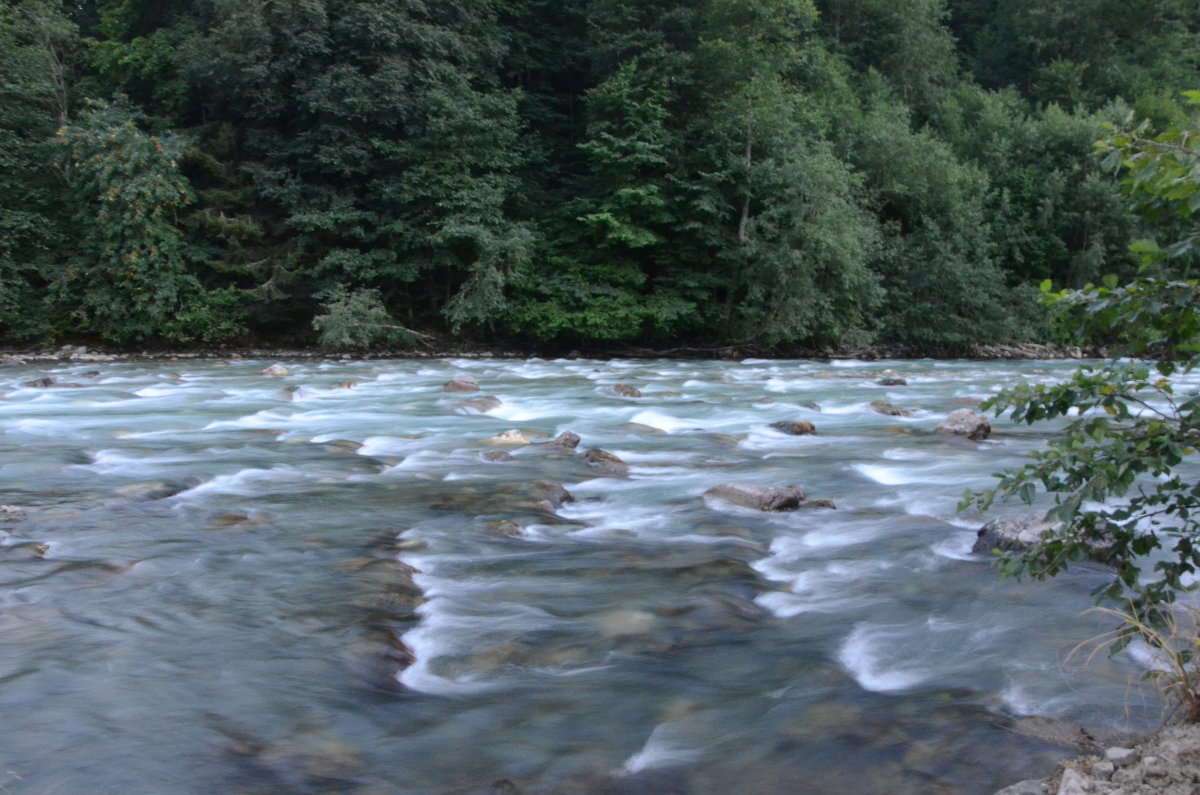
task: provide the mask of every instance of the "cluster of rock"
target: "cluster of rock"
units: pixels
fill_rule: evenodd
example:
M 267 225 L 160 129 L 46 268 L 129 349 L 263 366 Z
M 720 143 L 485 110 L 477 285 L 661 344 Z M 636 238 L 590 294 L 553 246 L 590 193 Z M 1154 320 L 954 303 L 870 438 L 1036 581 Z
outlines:
M 1101 752 L 1067 762 L 1057 774 L 1046 780 L 1026 780 L 1000 790 L 996 795 L 1151 795 L 1194 795 L 1200 791 L 1200 726 L 1190 724 L 1164 727 L 1135 748 L 1111 746 Z

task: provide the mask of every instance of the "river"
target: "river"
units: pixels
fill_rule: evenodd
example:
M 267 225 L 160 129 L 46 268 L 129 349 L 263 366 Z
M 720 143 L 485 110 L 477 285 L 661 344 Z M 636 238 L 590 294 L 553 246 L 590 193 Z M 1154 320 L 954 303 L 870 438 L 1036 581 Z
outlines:
M 1029 428 L 998 419 L 992 439 L 975 443 L 932 433 L 949 412 L 1018 382 L 1060 380 L 1074 362 L 858 361 L 342 360 L 281 362 L 289 376 L 263 375 L 271 361 L 167 361 L 11 366 L 0 370 L 0 505 L 0 629 L 0 793 L 276 792 L 984 793 L 1049 770 L 1069 752 L 1009 730 L 1013 719 L 1033 713 L 1118 731 L 1145 729 L 1161 711 L 1134 658 L 1070 652 L 1109 626 L 1086 611 L 1103 572 L 1084 566 L 1049 583 L 1005 582 L 971 546 L 980 517 L 955 515 L 960 496 L 1038 447 L 1055 426 Z M 702 497 L 715 483 L 793 484 L 838 506 L 768 515 Z M 631 465 L 628 477 L 604 476 L 567 451 L 486 442 L 511 428 L 537 443 L 569 430 Z M 472 375 L 499 403 L 441 390 L 456 373 Z M 550 511 L 536 480 L 562 483 L 576 499 Z M 791 437 L 769 427 L 782 420 L 811 420 L 817 434 Z M 882 416 L 869 406 L 881 398 L 916 410 L 910 417 Z M 47 375 L 77 388 L 31 388 L 20 384 Z M 888 368 L 907 379 L 905 387 L 876 384 Z M 642 397 L 619 395 L 617 384 L 635 387 Z

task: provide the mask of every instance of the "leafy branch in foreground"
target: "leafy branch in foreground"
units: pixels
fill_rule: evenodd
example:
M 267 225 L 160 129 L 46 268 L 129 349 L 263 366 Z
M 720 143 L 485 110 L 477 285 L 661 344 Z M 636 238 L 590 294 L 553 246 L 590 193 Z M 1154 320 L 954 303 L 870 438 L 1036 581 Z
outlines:
M 1031 505 L 1041 490 L 1055 499 L 1045 518 L 1057 522 L 1040 544 L 1001 562 L 1006 574 L 1050 578 L 1077 561 L 1097 560 L 1113 566 L 1113 578 L 1096 590 L 1097 597 L 1121 601 L 1129 613 L 1147 620 L 1126 625 L 1125 640 L 1164 614 L 1158 608 L 1197 586 L 1189 579 L 1200 567 L 1200 483 L 1190 465 L 1200 447 L 1200 395 L 1181 391 L 1178 380 L 1200 367 L 1200 281 L 1180 278 L 1196 255 L 1197 226 L 1193 214 L 1200 210 L 1200 140 L 1195 124 L 1148 139 L 1144 124 L 1131 132 L 1114 128 L 1097 147 L 1110 166 L 1125 170 L 1124 188 L 1134 207 L 1168 245 L 1148 238 L 1130 246 L 1144 263 L 1137 279 L 1123 287 L 1110 277 L 1101 285 L 1054 293 L 1043 283 L 1043 294 L 1072 335 L 1072 343 L 1108 346 L 1112 357 L 1080 368 L 1066 383 L 1022 384 L 986 401 L 985 407 L 1024 423 L 1067 418 L 1066 428 L 1024 466 L 1001 474 L 995 490 L 967 495 L 964 504 L 987 510 L 996 498 L 1016 497 Z M 1200 106 L 1200 92 L 1188 92 L 1189 102 Z

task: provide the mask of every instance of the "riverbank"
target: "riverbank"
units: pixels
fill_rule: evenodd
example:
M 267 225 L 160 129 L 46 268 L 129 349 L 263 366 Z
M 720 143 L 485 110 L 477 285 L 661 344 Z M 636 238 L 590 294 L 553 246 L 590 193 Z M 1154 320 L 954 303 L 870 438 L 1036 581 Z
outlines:
M 1103 351 L 1038 343 L 985 344 L 956 348 L 895 344 L 836 349 L 816 349 L 745 346 L 738 345 L 660 348 L 629 346 L 605 346 L 584 351 L 567 347 L 537 348 L 518 348 L 439 340 L 427 347 L 341 352 L 315 348 L 254 347 L 236 348 L 228 347 L 184 350 L 147 348 L 134 351 L 70 345 L 56 347 L 0 349 L 0 365 L 47 361 L 105 362 L 118 361 L 207 359 L 353 359 L 357 360 L 467 358 L 527 359 L 534 358 L 584 358 L 741 360 L 745 358 L 847 360 L 874 361 L 888 359 L 916 359 L 921 358 L 987 360 L 1081 359 L 1103 356 Z
M 1178 724 L 1164 726 L 1135 743 L 1095 748 L 1093 753 L 1063 762 L 1049 778 L 1023 781 L 1000 790 L 995 795 L 1150 795 L 1192 795 L 1200 790 L 1200 724 Z

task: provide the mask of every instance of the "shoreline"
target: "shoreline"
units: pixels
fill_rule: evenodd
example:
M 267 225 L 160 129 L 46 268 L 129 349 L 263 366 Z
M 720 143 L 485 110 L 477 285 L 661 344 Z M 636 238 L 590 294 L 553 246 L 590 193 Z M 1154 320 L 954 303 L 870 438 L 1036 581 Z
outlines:
M 1105 356 L 1103 351 L 1039 343 L 1001 344 L 984 344 L 953 348 L 943 346 L 875 345 L 841 349 L 763 348 L 744 346 L 649 348 L 629 346 L 602 346 L 586 350 L 562 347 L 534 348 L 513 348 L 470 343 L 427 349 L 393 349 L 366 351 L 335 351 L 317 348 L 257 347 L 227 347 L 203 349 L 143 349 L 135 351 L 80 345 L 64 345 L 57 348 L 0 348 L 0 366 L 63 361 L 87 362 L 205 360 L 249 360 L 272 359 L 312 360 L 326 359 L 369 360 L 466 358 L 525 359 L 630 359 L 635 360 L 670 359 L 733 361 L 746 359 L 789 360 L 793 359 L 878 361 L 883 360 L 1080 360 Z

